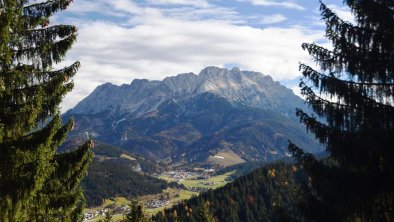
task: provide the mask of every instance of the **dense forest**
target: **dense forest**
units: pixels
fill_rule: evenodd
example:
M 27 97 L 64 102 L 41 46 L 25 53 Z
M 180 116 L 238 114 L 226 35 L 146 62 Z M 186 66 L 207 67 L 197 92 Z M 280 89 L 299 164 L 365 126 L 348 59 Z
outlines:
M 165 166 L 159 164 L 153 160 L 151 160 L 138 156 L 123 149 L 118 147 L 95 140 L 94 142 L 95 144 L 93 151 L 96 157 L 118 158 L 122 157 L 130 156 L 129 160 L 134 161 L 135 164 L 139 163 L 141 170 L 142 174 L 150 174 L 157 173 L 163 171 Z
M 88 206 L 94 206 L 101 205 L 103 200 L 118 196 L 133 197 L 150 194 L 155 194 L 159 193 L 168 186 L 166 181 L 138 173 L 133 171 L 131 161 L 126 159 L 120 159 L 120 158 L 104 160 L 100 161 L 95 158 L 92 163 L 88 171 L 88 174 L 82 182 L 84 189 L 84 193 Z
M 298 218 L 299 212 L 297 208 L 297 204 L 302 198 L 303 191 L 307 185 L 307 180 L 304 173 L 297 166 L 283 163 L 275 163 L 256 170 L 245 176 L 241 177 L 221 188 L 214 190 L 210 190 L 198 196 L 157 214 L 153 218 L 154 221 L 201 221 L 200 209 L 205 203 L 209 203 L 209 210 L 217 221 L 232 221 L 236 222 L 245 221 L 283 221 L 289 215 Z
M 158 171 L 160 168 L 157 164 L 143 159 L 139 157 L 135 157 L 121 149 L 113 146 L 98 142 L 93 150 L 95 154 L 95 157 L 88 170 L 88 174 L 82 182 L 85 197 L 87 201 L 87 206 L 96 206 L 101 205 L 103 200 L 119 196 L 127 197 L 129 198 L 144 195 L 159 193 L 168 186 L 167 182 L 144 174 L 150 174 Z

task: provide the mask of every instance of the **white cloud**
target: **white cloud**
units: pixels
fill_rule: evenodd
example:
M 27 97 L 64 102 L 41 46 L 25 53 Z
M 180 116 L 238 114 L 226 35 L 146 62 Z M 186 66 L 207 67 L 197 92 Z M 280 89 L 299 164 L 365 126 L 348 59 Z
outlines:
M 286 1 L 270 0 L 246 0 L 247 1 L 248 1 L 255 5 L 266 6 L 271 6 L 288 8 L 293 9 L 300 10 L 304 10 L 306 9 L 295 1 L 291 0 Z M 245 1 L 245 0 L 241 0 L 241 1 Z
M 82 0 L 75 0 L 75 3 L 71 4 L 67 11 L 68 12 L 76 14 L 81 15 L 93 12 L 98 13 L 102 15 L 106 15 L 118 17 L 125 16 L 127 15 L 121 12 L 117 10 L 115 11 L 111 9 L 107 2 L 103 0 L 90 1 Z M 131 4 L 131 6 L 129 4 L 130 10 L 133 6 Z
M 354 17 L 351 12 L 350 8 L 346 6 L 341 6 L 343 7 L 334 4 L 330 4 L 326 6 L 331 9 L 333 11 L 342 19 L 349 22 L 353 23 L 355 22 Z
M 143 8 L 140 8 L 137 4 L 132 1 L 128 0 L 110 0 L 112 1 L 108 1 L 108 4 L 112 6 L 111 8 L 107 8 L 107 10 L 111 10 L 115 9 L 116 10 L 130 13 L 135 14 L 139 14 L 144 13 L 140 10 Z
M 192 20 L 196 21 L 201 20 L 205 20 L 224 21 L 229 23 L 238 24 L 244 24 L 248 22 L 235 11 L 231 9 L 227 8 L 219 7 L 197 8 L 191 7 L 182 7 L 180 8 L 162 9 L 161 12 L 166 16 L 174 19 L 185 20 Z
M 147 2 L 154 5 L 188 5 L 198 7 L 202 7 L 204 8 L 213 6 L 207 1 L 203 0 L 148 0 Z
M 274 15 L 263 16 L 261 20 L 260 21 L 261 24 L 271 24 L 280 23 L 287 20 L 287 17 L 283 16 L 285 15 L 279 14 L 272 14 Z
M 66 62 L 61 65 L 68 64 L 78 59 L 83 64 L 75 79 L 75 89 L 67 95 L 62 105 L 64 111 L 72 107 L 99 85 L 106 82 L 117 84 L 130 83 L 134 78 L 161 79 L 167 76 L 188 72 L 198 72 L 205 67 L 213 65 L 223 67 L 227 64 L 238 64 L 241 69 L 257 71 L 270 75 L 276 80 L 294 79 L 299 75 L 297 62 L 309 60 L 309 56 L 299 46 L 304 42 L 314 42 L 323 38 L 323 31 L 314 31 L 299 27 L 281 28 L 272 27 L 264 29 L 255 28 L 245 25 L 234 24 L 232 20 L 214 18 L 188 19 L 179 18 L 160 8 L 143 7 L 139 5 L 127 5 L 124 0 L 114 0 L 110 3 L 115 10 L 128 14 L 130 25 L 119 24 L 114 22 L 92 21 L 87 20 L 80 21 L 78 40 L 68 54 Z

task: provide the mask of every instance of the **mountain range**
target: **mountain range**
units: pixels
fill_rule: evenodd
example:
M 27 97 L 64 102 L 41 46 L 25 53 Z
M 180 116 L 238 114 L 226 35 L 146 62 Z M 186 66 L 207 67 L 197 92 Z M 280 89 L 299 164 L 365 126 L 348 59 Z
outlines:
M 69 144 L 90 138 L 99 141 L 121 147 L 126 150 L 141 156 L 171 163 L 196 163 L 221 166 L 226 166 L 247 161 L 267 161 L 291 155 L 287 151 L 288 139 L 310 152 L 320 151 L 320 147 L 314 138 L 306 132 L 305 127 L 299 123 L 295 114 L 296 107 L 309 111 L 302 99 L 297 96 L 289 89 L 275 81 L 271 77 L 257 72 L 243 71 L 237 68 L 227 69 L 212 67 L 207 67 L 198 74 L 188 73 L 166 78 L 162 81 L 136 80 L 130 83 L 119 86 L 109 83 L 97 87 L 92 93 L 63 115 L 66 120 L 72 116 L 76 119 L 74 130 L 69 136 Z

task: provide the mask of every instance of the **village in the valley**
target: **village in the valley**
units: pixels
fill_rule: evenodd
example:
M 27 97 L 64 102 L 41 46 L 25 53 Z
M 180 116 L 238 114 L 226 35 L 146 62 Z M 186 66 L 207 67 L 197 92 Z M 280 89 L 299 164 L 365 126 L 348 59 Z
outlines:
M 192 168 L 194 169 L 185 170 L 181 169 L 177 170 L 166 171 L 160 174 L 154 176 L 165 180 L 168 182 L 176 185 L 166 189 L 160 194 L 143 196 L 138 198 L 143 204 L 148 214 L 153 214 L 171 206 L 184 200 L 189 199 L 209 189 L 215 189 L 224 185 L 233 179 L 231 176 L 234 172 L 233 171 L 220 175 L 216 175 L 215 169 L 211 168 Z M 103 218 L 106 212 L 110 212 L 115 218 L 119 217 L 120 219 L 131 210 L 128 204 L 130 200 L 124 197 L 119 197 L 109 200 L 104 200 L 103 206 L 85 210 L 84 217 L 84 221 L 89 222 L 93 222 Z

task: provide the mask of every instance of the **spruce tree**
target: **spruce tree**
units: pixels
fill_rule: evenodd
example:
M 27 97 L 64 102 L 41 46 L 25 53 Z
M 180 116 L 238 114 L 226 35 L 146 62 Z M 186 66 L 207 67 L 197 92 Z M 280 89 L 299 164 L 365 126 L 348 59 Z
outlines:
M 107 212 L 105 212 L 104 220 L 101 221 L 103 222 L 112 222 L 112 216 L 108 210 Z
M 136 199 L 134 199 L 130 202 L 129 207 L 130 205 L 130 212 L 126 214 L 124 221 L 129 222 L 147 222 L 152 221 L 146 217 L 145 214 L 143 205 L 139 203 L 140 202 Z
M 355 19 L 355 23 L 346 22 L 340 18 L 322 2 L 320 9 L 322 17 L 326 24 L 326 37 L 332 44 L 332 49 L 327 49 L 314 43 L 301 45 L 309 53 L 320 68 L 316 70 L 309 65 L 301 64 L 300 69 L 303 75 L 300 86 L 307 102 L 314 110 L 317 116 L 310 115 L 301 110 L 297 110 L 297 115 L 310 131 L 314 133 L 317 139 L 326 146 L 329 156 L 326 160 L 317 160 L 310 154 L 305 153 L 294 144 L 290 144 L 289 148 L 304 167 L 309 175 L 311 191 L 302 206 L 305 218 L 309 221 L 390 221 L 394 220 L 393 214 L 394 200 L 394 65 L 394 0 L 345 0 L 344 3 L 350 8 Z
M 60 116 L 59 105 L 64 95 L 73 88 L 72 78 L 80 65 L 79 61 L 58 71 L 52 67 L 61 61 L 76 39 L 76 27 L 68 25 L 57 25 L 49 26 L 49 19 L 54 13 L 66 9 L 72 0 L 53 0 L 43 1 L 21 0 L 0 0 L 0 7 L 0 221 L 80 221 L 83 207 L 83 198 L 80 181 L 85 174 L 93 155 L 90 149 L 93 143 L 89 142 L 71 152 L 65 153 L 58 153 L 57 149 L 73 126 L 73 120 L 69 120 L 66 124 L 62 124 Z
M 213 215 L 210 210 L 209 204 L 210 203 L 206 201 L 206 202 L 201 203 L 200 207 L 199 208 L 198 214 L 199 218 L 199 221 L 204 222 L 213 222 L 215 221 Z

